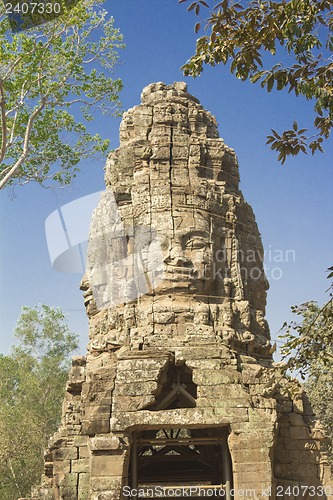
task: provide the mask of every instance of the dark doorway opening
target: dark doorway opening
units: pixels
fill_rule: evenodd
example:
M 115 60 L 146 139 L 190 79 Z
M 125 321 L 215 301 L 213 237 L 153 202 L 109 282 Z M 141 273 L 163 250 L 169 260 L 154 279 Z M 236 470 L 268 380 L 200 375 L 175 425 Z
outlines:
M 133 491 L 140 490 L 140 498 L 168 497 L 175 496 L 179 498 L 191 496 L 196 498 L 208 496 L 212 498 L 220 498 L 224 500 L 231 500 L 232 478 L 232 470 L 231 459 L 227 443 L 228 428 L 214 428 L 202 429 L 159 429 L 138 431 L 132 434 L 132 445 L 129 475 L 129 483 Z M 142 495 L 142 491 L 147 491 L 147 495 Z

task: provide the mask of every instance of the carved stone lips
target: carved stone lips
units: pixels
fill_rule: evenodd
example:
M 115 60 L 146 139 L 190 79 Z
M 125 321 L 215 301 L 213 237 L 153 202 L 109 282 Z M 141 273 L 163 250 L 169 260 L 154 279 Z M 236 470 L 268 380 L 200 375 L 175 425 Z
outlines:
M 195 278 L 196 273 L 192 268 L 176 267 L 172 267 L 168 266 L 164 271 L 165 280 L 166 279 L 172 281 L 179 281 L 191 279 Z

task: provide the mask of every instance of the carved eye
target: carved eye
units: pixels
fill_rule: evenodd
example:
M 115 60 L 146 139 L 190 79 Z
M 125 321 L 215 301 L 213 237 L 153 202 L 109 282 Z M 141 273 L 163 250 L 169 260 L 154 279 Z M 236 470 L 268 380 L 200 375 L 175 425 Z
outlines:
M 207 243 L 204 238 L 198 237 L 194 237 L 190 239 L 189 239 L 186 244 L 186 248 L 191 249 L 197 250 L 201 249 L 205 249 L 207 247 Z
M 167 240 L 164 240 L 160 241 L 160 248 L 164 251 L 168 250 L 169 246 L 169 242 Z

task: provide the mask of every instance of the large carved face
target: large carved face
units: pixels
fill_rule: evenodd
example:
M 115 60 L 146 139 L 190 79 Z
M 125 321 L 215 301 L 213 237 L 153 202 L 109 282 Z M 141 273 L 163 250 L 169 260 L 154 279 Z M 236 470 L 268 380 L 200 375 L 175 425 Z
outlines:
M 89 242 L 88 261 L 89 279 L 97 308 L 102 309 L 130 302 L 146 294 L 166 294 L 187 293 L 199 295 L 209 295 L 214 281 L 214 270 L 211 214 L 198 209 L 175 207 L 173 211 L 167 209 L 151 210 L 150 224 L 140 218 L 130 219 L 117 211 L 115 201 L 110 194 L 105 194 L 101 203 L 101 212 L 104 206 L 105 215 L 100 218 L 100 228 Z
M 160 213 L 153 218 L 153 226 L 157 233 L 156 237 L 161 247 L 163 258 L 162 268 L 163 272 L 162 280 L 155 289 L 155 293 L 167 293 L 178 292 L 208 295 L 214 282 L 213 271 L 213 248 L 210 215 L 196 211 L 184 209 L 172 214 L 168 212 Z

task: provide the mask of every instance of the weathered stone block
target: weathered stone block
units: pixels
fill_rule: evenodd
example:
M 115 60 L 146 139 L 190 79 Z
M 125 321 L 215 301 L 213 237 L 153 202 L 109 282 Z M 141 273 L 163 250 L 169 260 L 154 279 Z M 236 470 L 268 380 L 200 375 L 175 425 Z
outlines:
M 91 476 L 122 476 L 124 469 L 124 462 L 125 460 L 123 455 L 114 455 L 105 454 L 101 455 L 93 455 L 91 459 Z
M 156 381 L 159 377 L 160 369 L 151 370 L 145 369 L 140 370 L 130 370 L 132 371 L 119 370 L 117 374 L 117 382 L 129 383 L 133 383 L 131 382 L 137 383 L 138 381 L 143 382 Z
M 75 436 L 73 439 L 73 446 L 79 448 L 77 447 L 82 447 L 87 446 L 89 440 L 88 436 L 84 435 Z M 75 458 L 77 458 L 76 456 Z
M 302 450 L 306 449 L 309 443 L 311 443 L 311 440 L 307 439 L 291 439 L 287 437 L 285 438 L 284 439 L 284 446 L 285 448 L 290 450 L 294 449 L 298 450 Z
M 310 433 L 308 428 L 307 427 L 298 425 L 299 426 L 292 426 L 290 429 L 290 435 L 291 439 L 299 440 L 310 439 Z
M 249 402 L 251 398 L 249 393 L 244 390 L 241 385 L 237 384 L 221 384 L 219 385 L 210 385 L 200 386 L 198 389 L 198 396 L 207 397 L 207 398 L 211 397 L 220 398 L 226 400 L 234 398 Z
M 199 385 L 206 386 L 226 384 L 230 384 L 236 381 L 235 379 L 239 377 L 239 373 L 236 377 L 234 373 L 223 370 L 219 371 L 213 370 L 195 369 L 193 373 L 193 382 Z
M 255 423 L 261 424 L 261 425 L 266 421 L 268 421 L 274 423 L 277 421 L 276 413 L 273 409 L 269 408 L 256 408 L 254 409 L 250 408 L 248 409 L 249 415 L 249 421 Z
M 109 433 L 110 431 L 110 417 L 100 418 L 103 417 L 99 414 L 97 418 L 93 420 L 83 420 L 82 423 L 82 433 L 86 434 L 87 435 L 91 435 Z
M 87 377 L 86 381 L 88 382 L 100 380 L 107 381 L 112 381 L 115 377 L 116 373 L 116 369 L 114 367 L 108 366 L 101 366 L 103 367 L 98 367 L 93 371 L 88 371 L 87 369 Z
M 251 449 L 234 449 L 232 455 L 235 463 L 261 463 L 269 461 L 269 448 L 256 449 L 251 446 Z
M 118 412 L 121 411 L 137 411 L 146 407 L 151 404 L 155 402 L 155 396 L 151 394 L 150 395 L 140 396 L 126 396 L 122 395 L 118 396 L 116 395 L 113 397 L 112 404 L 114 411 Z
M 70 447 L 62 448 L 58 448 L 54 449 L 52 453 L 52 457 L 54 461 L 70 460 L 74 460 L 78 458 L 78 450 L 76 446 L 68 446 Z
M 72 460 L 71 463 L 71 472 L 74 473 L 80 473 L 78 474 L 85 473 L 89 473 L 90 468 L 89 459 L 85 458 L 80 458 L 82 459 Z
M 291 453 L 295 450 L 286 450 L 279 447 L 278 446 L 275 452 L 275 457 L 278 462 L 282 464 L 290 463 Z
M 53 475 L 55 475 L 60 474 L 60 475 L 69 473 L 71 471 L 71 467 L 70 466 L 71 462 L 70 460 L 66 460 L 60 459 L 61 460 L 57 460 L 53 461 Z
M 219 359 L 223 358 L 224 351 L 223 348 L 218 347 L 212 347 L 200 348 L 194 349 L 190 347 L 186 347 L 175 350 L 175 359 L 181 361 L 193 360 L 212 359 Z
M 60 482 L 59 484 L 60 488 L 60 494 L 65 498 L 70 500 L 74 500 L 77 496 L 78 478 L 78 474 L 74 473 L 68 473 Z
M 98 436 L 91 438 L 90 443 L 90 449 L 95 452 L 101 450 L 117 450 L 123 447 L 122 443 L 118 437 L 116 436 L 108 435 L 110 436 Z
M 259 383 L 263 370 L 262 366 L 256 364 L 250 363 L 252 364 L 244 364 L 243 362 L 242 367 L 242 379 L 245 384 L 254 383 Z
M 123 478 L 120 476 L 100 476 L 98 477 L 92 477 L 90 481 L 90 484 L 92 492 L 96 493 L 97 492 L 101 492 L 109 490 L 120 490 L 123 484 Z
M 235 469 L 235 475 L 236 475 L 242 478 L 242 482 L 245 483 L 252 482 L 261 483 L 261 482 L 271 478 L 272 474 L 272 465 L 269 461 L 263 462 L 258 462 L 252 461 L 248 463 L 240 463 L 236 464 Z
M 156 370 L 161 371 L 166 368 L 170 358 L 170 353 L 167 353 L 162 357 L 160 353 L 160 359 L 150 358 L 141 356 L 144 359 L 133 358 L 135 359 L 120 359 L 118 366 L 118 370 L 128 372 L 128 371 L 145 370 L 149 371 L 152 370 Z M 154 356 L 154 354 L 151 355 Z
M 162 387 L 156 382 L 150 381 L 146 383 L 141 382 L 123 383 L 124 384 L 118 383 L 116 384 L 114 392 L 115 395 L 136 396 L 142 396 L 152 394 L 156 394 Z
M 189 368 L 194 369 L 198 368 L 202 370 L 220 370 L 222 363 L 220 360 L 216 359 L 202 359 L 200 360 L 188 360 L 186 364 Z
M 84 383 L 82 387 L 82 394 L 83 400 L 94 401 L 96 398 L 101 399 L 111 397 L 112 391 L 114 388 L 114 381 L 112 380 L 105 381 L 99 380 L 94 380 L 89 382 Z
M 83 446 L 78 448 L 79 454 L 79 458 L 81 459 L 86 458 L 90 456 L 90 452 L 88 446 Z
M 291 426 L 300 426 L 304 427 L 305 423 L 303 418 L 302 415 L 295 413 L 290 413 L 289 416 L 289 421 Z
M 285 413 L 289 413 L 293 411 L 293 405 L 292 401 L 286 401 L 288 400 L 281 402 L 277 402 L 276 408 L 278 412 Z
M 82 415 L 83 414 L 82 418 L 85 419 L 102 418 L 106 418 L 110 416 L 111 408 L 112 407 L 108 404 L 102 404 L 101 405 L 99 401 L 97 401 L 93 404 L 85 404 L 83 407 Z

